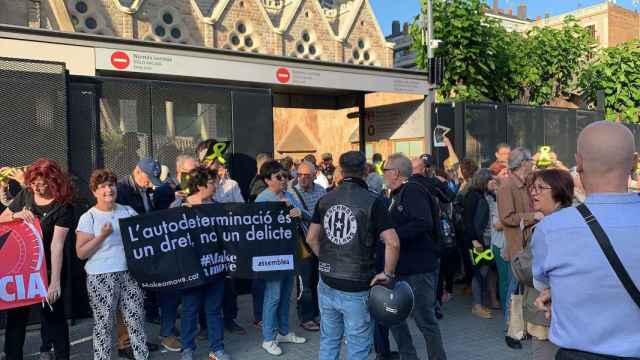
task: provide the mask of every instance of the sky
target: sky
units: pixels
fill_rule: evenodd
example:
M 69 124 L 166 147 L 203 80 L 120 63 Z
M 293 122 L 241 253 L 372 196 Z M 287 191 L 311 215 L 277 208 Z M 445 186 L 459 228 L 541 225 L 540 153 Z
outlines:
M 399 20 L 402 22 L 412 21 L 413 17 L 418 13 L 420 6 L 420 0 L 369 0 L 378 19 L 385 35 L 390 34 L 392 21 Z M 524 0 L 528 7 L 528 18 L 534 18 L 537 16 L 543 16 L 547 13 L 555 15 L 575 10 L 579 7 L 584 7 L 604 2 L 605 0 Z M 500 0 L 500 7 L 505 8 L 512 7 L 515 13 L 520 0 Z M 630 9 L 634 9 L 633 0 L 616 0 L 617 4 Z M 636 7 L 640 10 L 640 4 Z M 492 4 L 492 0 L 488 1 Z

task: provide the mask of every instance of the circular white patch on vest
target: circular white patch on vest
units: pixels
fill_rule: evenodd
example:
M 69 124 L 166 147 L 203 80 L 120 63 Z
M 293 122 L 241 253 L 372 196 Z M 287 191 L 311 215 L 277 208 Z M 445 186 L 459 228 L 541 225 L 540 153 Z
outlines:
M 357 231 L 357 221 L 355 216 L 349 207 L 342 205 L 333 205 L 326 213 L 323 220 L 325 234 L 326 234 L 330 241 L 337 245 L 344 245 L 350 243 L 355 238 Z

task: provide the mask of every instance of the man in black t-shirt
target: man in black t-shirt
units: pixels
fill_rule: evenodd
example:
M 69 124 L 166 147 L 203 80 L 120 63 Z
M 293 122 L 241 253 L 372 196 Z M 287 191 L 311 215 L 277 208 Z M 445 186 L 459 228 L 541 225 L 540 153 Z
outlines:
M 340 156 L 340 165 L 344 180 L 337 188 L 320 199 L 316 206 L 307 237 L 307 241 L 319 260 L 319 269 L 321 278 L 318 288 L 319 305 L 321 316 L 320 359 L 334 359 L 339 357 L 342 336 L 346 334 L 347 344 L 347 357 L 351 360 L 367 360 L 372 345 L 374 325 L 366 304 L 370 286 L 391 281 L 395 276 L 395 269 L 399 252 L 399 240 L 384 202 L 375 194 L 369 191 L 363 179 L 366 161 L 364 153 L 351 151 Z M 385 244 L 385 254 L 384 271 L 376 275 L 376 243 L 381 237 Z

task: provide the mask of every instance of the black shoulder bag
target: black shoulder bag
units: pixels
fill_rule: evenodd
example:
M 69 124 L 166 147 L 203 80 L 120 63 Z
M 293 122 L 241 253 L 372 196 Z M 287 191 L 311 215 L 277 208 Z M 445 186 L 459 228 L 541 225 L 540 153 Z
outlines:
M 598 242 L 608 261 L 611 266 L 624 287 L 636 304 L 640 309 L 640 292 L 634 283 L 617 255 L 610 242 L 609 238 L 597 220 L 585 204 L 581 204 L 576 207 L 584 219 Z

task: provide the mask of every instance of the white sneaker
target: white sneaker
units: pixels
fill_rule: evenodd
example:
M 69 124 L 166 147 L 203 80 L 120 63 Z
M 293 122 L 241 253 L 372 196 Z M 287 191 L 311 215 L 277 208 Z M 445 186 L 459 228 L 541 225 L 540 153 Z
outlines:
M 287 343 L 302 344 L 306 342 L 306 339 L 301 337 L 296 336 L 296 334 L 292 332 L 284 336 L 278 334 L 275 340 L 279 343 Z
M 279 344 L 275 341 L 264 341 L 262 344 L 262 348 L 267 352 L 272 355 L 277 356 L 282 355 L 282 349 L 277 345 Z

